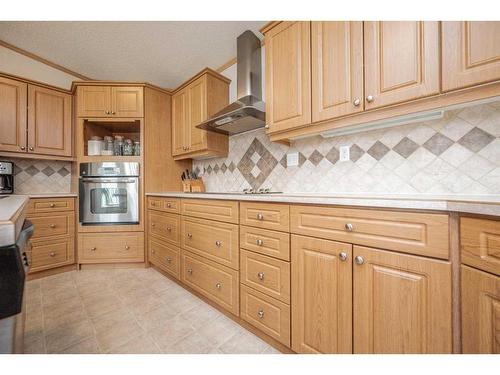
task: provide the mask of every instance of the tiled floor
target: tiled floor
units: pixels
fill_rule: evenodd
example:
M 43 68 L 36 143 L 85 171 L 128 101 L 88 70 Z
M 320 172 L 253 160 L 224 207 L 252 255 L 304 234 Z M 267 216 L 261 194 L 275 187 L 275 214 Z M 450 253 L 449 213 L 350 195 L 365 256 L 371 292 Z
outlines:
M 279 352 L 257 337 L 153 269 L 120 269 L 71 272 L 27 282 L 27 316 L 25 338 L 25 353 L 184 353 L 194 354 L 209 353 L 233 353 L 250 354 Z

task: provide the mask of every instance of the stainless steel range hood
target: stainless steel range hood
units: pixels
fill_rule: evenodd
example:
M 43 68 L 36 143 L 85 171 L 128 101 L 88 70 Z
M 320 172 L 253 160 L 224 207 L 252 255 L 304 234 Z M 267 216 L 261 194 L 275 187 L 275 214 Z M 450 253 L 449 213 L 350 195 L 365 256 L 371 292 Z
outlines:
M 217 113 L 207 121 L 197 126 L 197 128 L 203 129 L 229 135 L 236 134 L 263 127 L 265 126 L 265 104 L 262 100 L 262 84 L 261 43 L 259 38 L 251 31 L 247 30 L 237 38 L 237 100 Z

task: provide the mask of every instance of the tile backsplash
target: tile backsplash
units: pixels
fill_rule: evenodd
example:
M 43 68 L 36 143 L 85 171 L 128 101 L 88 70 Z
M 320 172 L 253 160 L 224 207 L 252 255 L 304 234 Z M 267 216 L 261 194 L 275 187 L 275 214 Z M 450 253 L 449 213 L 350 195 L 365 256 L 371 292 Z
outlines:
M 500 102 L 447 111 L 442 119 L 405 125 L 332 138 L 323 138 L 319 136 L 293 141 L 290 147 L 269 141 L 263 129 L 230 137 L 228 157 L 194 161 L 193 167 L 203 178 L 208 191 L 240 191 L 245 188 L 267 188 L 288 193 L 325 193 L 458 194 L 463 195 L 500 194 Z M 287 167 L 286 154 L 294 151 L 299 153 L 299 166 Z M 351 160 L 339 161 L 339 150 L 340 146 L 349 146 Z
M 34 194 L 57 193 L 69 193 L 71 190 L 71 162 L 33 159 L 9 158 L 0 157 L 1 161 L 9 161 L 14 163 L 14 193 L 19 194 Z

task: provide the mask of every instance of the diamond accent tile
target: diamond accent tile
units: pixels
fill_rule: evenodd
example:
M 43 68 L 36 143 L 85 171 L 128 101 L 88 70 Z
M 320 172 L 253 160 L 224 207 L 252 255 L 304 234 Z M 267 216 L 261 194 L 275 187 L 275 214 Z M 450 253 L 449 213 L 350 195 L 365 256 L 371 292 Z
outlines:
M 284 155 L 283 156 L 279 162 L 279 163 L 282 167 L 286 169 L 287 167 L 287 156 L 286 154 Z
M 215 165 L 213 171 L 214 169 L 214 173 L 218 173 L 220 169 L 219 165 L 217 164 Z
M 212 172 L 212 167 L 213 166 L 209 165 L 206 170 L 206 172 L 210 175 Z
M 31 176 L 33 176 L 40 172 L 35 166 L 31 165 L 31 167 L 30 165 L 27 169 L 23 170 Z
M 337 148 L 333 147 L 332 148 L 326 155 L 325 158 L 333 164 L 335 164 L 339 159 L 339 152 Z
M 233 163 L 235 162 L 231 162 L 228 167 L 229 170 L 232 174 L 236 168 L 235 164 Z
M 227 167 L 225 163 L 223 163 L 221 167 L 222 174 L 223 173 L 225 173 L 227 169 Z
M 445 136 L 440 133 L 437 133 L 433 136 L 423 144 L 423 147 L 437 156 L 438 156 L 440 155 L 455 143 L 452 140 Z
M 417 143 L 407 137 L 405 137 L 392 149 L 395 151 L 400 155 L 405 158 L 408 158 L 412 153 L 416 151 L 418 147 L 419 147 Z
M 490 143 L 495 139 L 492 135 L 477 127 L 475 127 L 466 134 L 463 137 L 459 139 L 458 143 L 465 147 L 474 152 L 478 152 Z
M 198 175 L 200 174 L 200 169 L 197 165 L 197 167 L 195 167 L 194 172 L 197 176 Z
M 253 189 L 258 189 L 269 176 L 274 168 L 278 163 L 277 159 L 267 150 L 257 138 L 255 138 L 239 162 L 237 167 L 240 172 Z M 255 152 L 260 156 L 259 162 L 262 169 L 251 159 Z
M 299 168 L 302 167 L 302 166 L 305 162 L 307 160 L 305 156 L 300 152 L 299 151 L 299 155 L 298 166 Z
M 388 153 L 390 149 L 385 145 L 379 141 L 377 141 L 368 149 L 367 153 L 377 160 L 381 159 Z
M 46 175 L 48 177 L 54 174 L 56 172 L 49 166 L 48 166 L 42 170 L 42 173 Z
M 356 162 L 364 155 L 365 151 L 356 144 L 353 144 L 350 148 L 350 160 L 355 163 Z
M 250 159 L 256 164 L 261 158 L 259 154 L 256 152 L 254 152 L 254 153 L 251 157 Z
M 309 156 L 308 160 L 315 166 L 316 166 L 322 161 L 324 157 L 318 150 L 314 150 L 312 154 Z

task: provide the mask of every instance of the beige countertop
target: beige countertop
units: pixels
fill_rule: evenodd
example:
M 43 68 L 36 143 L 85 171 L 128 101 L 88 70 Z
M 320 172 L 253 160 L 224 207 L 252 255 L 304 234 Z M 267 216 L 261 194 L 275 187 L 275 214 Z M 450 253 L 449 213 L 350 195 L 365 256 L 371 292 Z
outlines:
M 29 200 L 27 196 L 17 195 L 7 195 L 5 196 L 0 196 L 0 246 L 6 246 L 14 244 L 16 241 L 17 236 L 23 225 L 25 216 L 25 209 Z
M 45 193 L 41 194 L 29 194 L 25 196 L 28 196 L 30 198 L 53 198 L 72 197 L 76 197 L 79 195 L 76 193 Z
M 231 193 L 194 193 L 172 192 L 156 192 L 145 195 L 184 198 L 218 199 L 248 201 L 271 202 L 298 204 L 313 204 L 347 206 L 373 207 L 386 208 L 431 210 L 500 216 L 500 195 L 479 195 L 475 196 L 453 195 L 387 195 L 383 194 L 377 195 L 343 194 L 334 195 L 317 193 L 313 194 L 306 193 L 300 194 L 296 193 L 292 194 L 287 193 L 281 194 L 253 194 Z

